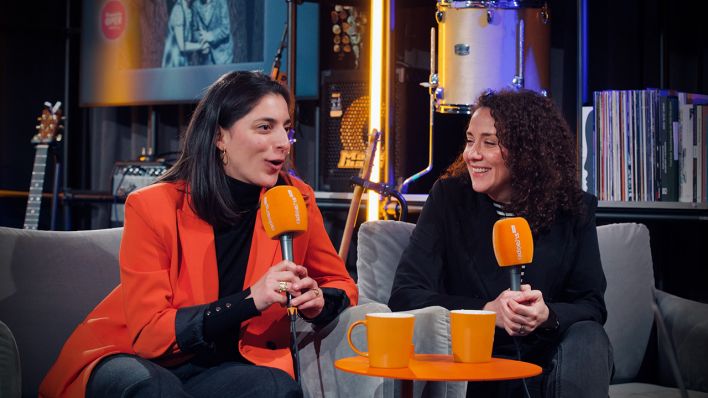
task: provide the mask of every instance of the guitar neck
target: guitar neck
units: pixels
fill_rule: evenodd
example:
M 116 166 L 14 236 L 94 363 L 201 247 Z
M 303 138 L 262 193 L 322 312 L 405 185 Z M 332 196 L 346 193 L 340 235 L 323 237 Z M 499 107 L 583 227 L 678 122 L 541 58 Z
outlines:
M 38 144 L 36 147 L 36 152 L 32 174 L 24 223 L 24 229 L 29 229 L 36 230 L 38 227 L 41 205 L 45 174 L 49 144 Z

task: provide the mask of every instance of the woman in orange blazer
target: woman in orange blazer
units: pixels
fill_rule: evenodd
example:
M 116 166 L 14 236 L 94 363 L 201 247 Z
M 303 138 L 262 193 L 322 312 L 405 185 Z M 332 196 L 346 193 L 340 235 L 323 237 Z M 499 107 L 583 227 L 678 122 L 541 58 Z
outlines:
M 294 381 L 285 293 L 292 293 L 291 303 L 305 320 L 324 325 L 357 300 L 357 289 L 329 240 L 311 188 L 298 179 L 289 177 L 283 170 L 290 148 L 290 95 L 284 87 L 259 73 L 235 72 L 224 75 L 210 87 L 196 109 L 185 134 L 181 156 L 160 182 L 130 194 L 126 203 L 124 230 L 120 253 L 121 284 L 102 301 L 73 332 L 39 389 L 42 397 L 162 396 L 167 397 L 302 396 L 302 391 Z M 301 190 L 307 206 L 309 230 L 295 236 L 293 244 L 293 262 L 282 261 L 279 242 L 268 238 L 262 224 L 258 204 L 267 187 L 289 184 Z

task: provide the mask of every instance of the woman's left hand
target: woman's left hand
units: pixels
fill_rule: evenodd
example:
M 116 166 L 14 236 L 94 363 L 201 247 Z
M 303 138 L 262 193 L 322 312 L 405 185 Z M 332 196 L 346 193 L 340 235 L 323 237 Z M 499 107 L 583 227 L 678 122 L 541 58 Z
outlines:
M 306 275 L 300 275 L 301 280 L 293 284 L 292 289 L 293 293 L 293 297 L 291 301 L 291 305 L 297 307 L 302 315 L 310 319 L 317 317 L 321 312 L 324 306 L 324 297 L 315 280 Z
M 530 285 L 526 284 L 521 286 L 521 294 L 508 302 L 509 308 L 517 315 L 521 318 L 518 327 L 512 335 L 524 336 L 532 332 L 547 320 L 549 316 L 549 310 L 543 298 L 543 293 L 539 290 L 532 290 Z

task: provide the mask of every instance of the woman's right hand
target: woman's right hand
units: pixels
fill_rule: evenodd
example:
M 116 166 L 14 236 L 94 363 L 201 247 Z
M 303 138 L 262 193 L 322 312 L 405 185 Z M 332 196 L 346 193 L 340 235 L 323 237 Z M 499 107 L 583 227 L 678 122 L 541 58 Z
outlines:
M 542 292 L 538 290 L 532 290 L 531 285 L 525 284 L 521 286 L 521 291 L 504 290 L 494 301 L 488 302 L 483 309 L 496 312 L 496 326 L 505 329 L 510 336 L 524 336 L 532 332 L 548 319 L 549 310 L 544 301 Z
M 289 261 L 284 260 L 270 268 L 255 284 L 251 286 L 251 293 L 249 297 L 253 298 L 256 308 L 261 312 L 276 303 L 283 305 L 287 302 L 286 296 L 281 290 L 281 282 L 285 282 L 287 291 L 292 291 L 292 284 L 301 280 L 301 275 L 306 275 L 306 271 L 305 267 L 297 265 Z
M 521 295 L 522 292 L 507 290 L 501 292 L 496 299 L 486 304 L 483 309 L 485 310 L 492 311 L 496 313 L 495 325 L 500 328 L 504 328 L 511 336 L 519 335 L 518 333 L 519 324 L 523 321 L 522 317 L 517 314 L 510 308 L 511 302 L 517 303 L 516 299 Z

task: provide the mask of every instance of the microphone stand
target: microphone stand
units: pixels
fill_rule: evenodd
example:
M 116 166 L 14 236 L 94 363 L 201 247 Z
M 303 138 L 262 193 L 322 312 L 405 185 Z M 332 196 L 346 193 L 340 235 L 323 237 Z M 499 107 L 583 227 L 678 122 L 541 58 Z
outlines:
M 295 89 L 296 87 L 296 51 L 297 45 L 296 41 L 297 25 L 297 5 L 302 4 L 302 0 L 286 0 L 288 16 L 288 46 L 287 44 L 288 51 L 288 75 L 287 83 L 291 94 L 295 99 L 296 93 Z
M 278 48 L 275 56 L 273 62 L 271 70 L 271 78 L 276 81 L 281 81 L 281 61 L 283 49 L 286 47 L 286 43 L 288 30 L 288 23 L 286 22 L 280 44 Z
M 296 323 L 297 313 L 297 308 L 292 306 L 291 305 L 292 296 L 290 292 L 286 292 L 287 303 L 286 301 L 288 315 L 290 319 L 291 345 L 291 352 L 297 384 L 301 386 L 301 377 L 299 355 L 299 351 L 297 345 Z M 283 260 L 293 261 L 293 240 L 292 233 L 285 233 L 280 236 L 280 243 Z
M 351 177 L 351 182 L 356 185 L 363 187 L 364 190 L 373 190 L 383 196 L 388 197 L 392 196 L 397 199 L 401 206 L 401 215 L 398 221 L 406 221 L 408 213 L 408 207 L 407 202 L 401 193 L 397 191 L 391 186 L 384 183 L 376 183 L 362 178 L 358 176 Z

